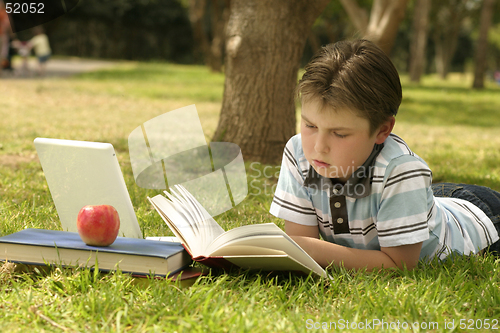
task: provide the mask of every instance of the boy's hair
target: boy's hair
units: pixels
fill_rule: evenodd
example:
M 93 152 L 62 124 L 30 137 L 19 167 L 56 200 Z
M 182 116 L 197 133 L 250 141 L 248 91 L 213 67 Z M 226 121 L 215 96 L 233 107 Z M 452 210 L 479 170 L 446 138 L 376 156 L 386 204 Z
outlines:
M 387 55 L 373 43 L 367 40 L 358 40 L 356 41 L 343 41 L 325 46 L 315 55 L 305 68 L 305 72 L 297 87 L 297 96 L 301 96 L 303 100 L 313 99 L 320 101 L 322 108 L 329 107 L 335 110 L 346 109 L 355 109 L 359 116 L 367 119 L 370 124 L 370 135 L 372 135 L 378 127 L 392 116 L 396 115 L 402 99 L 402 91 L 398 72 Z

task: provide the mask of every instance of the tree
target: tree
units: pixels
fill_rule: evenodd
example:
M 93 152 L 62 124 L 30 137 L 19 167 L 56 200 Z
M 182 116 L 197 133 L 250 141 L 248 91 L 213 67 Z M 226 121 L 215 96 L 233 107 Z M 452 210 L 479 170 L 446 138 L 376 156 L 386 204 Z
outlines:
M 365 8 L 360 7 L 356 0 L 340 0 L 353 23 L 363 37 L 372 41 L 388 54 L 391 52 L 399 26 L 404 17 L 406 8 L 409 0 L 374 0 L 369 17 Z
M 219 72 L 222 70 L 223 58 L 223 53 L 225 37 L 225 30 L 229 15 L 230 0 L 189 0 L 189 18 L 191 23 L 195 48 L 194 52 L 197 59 L 202 58 L 206 64 L 214 71 Z
M 493 15 L 495 3 L 495 0 L 484 0 L 482 5 L 480 23 L 479 33 L 474 60 L 475 69 L 474 74 L 473 88 L 481 89 L 484 88 L 484 76 L 487 64 L 488 33 L 492 22 Z
M 310 32 L 302 60 L 309 59 L 320 49 L 322 45 L 333 43 L 340 40 L 348 38 L 354 34 L 354 26 L 350 24 L 350 20 L 345 11 L 342 5 L 339 1 L 330 1 L 319 17 L 316 19 Z
M 110 58 L 136 60 L 161 59 L 178 62 L 191 62 L 193 43 L 191 29 L 185 8 L 176 0 L 157 0 L 153 1 L 131 0 L 86 0 L 79 2 L 78 6 L 58 19 L 48 22 L 45 26 L 51 45 L 54 54 L 84 57 Z M 22 31 L 17 35 L 21 40 L 31 38 L 31 31 Z
M 212 141 L 232 142 L 239 145 L 246 160 L 260 161 L 266 163 L 278 163 L 281 158 L 285 144 L 296 132 L 296 119 L 294 93 L 301 56 L 312 24 L 326 6 L 330 0 L 232 0 L 230 14 L 226 32 L 225 83 L 222 107 L 218 125 Z
M 411 82 L 419 82 L 425 66 L 426 50 L 428 35 L 430 0 L 417 0 L 415 4 L 412 31 L 410 50 L 410 55 L 409 74 Z
M 189 0 L 189 19 L 191 24 L 193 36 L 194 46 L 194 53 L 195 59 L 205 58 L 209 51 L 209 43 L 207 34 L 205 32 L 204 23 L 204 19 L 206 11 L 206 0 Z
M 433 27 L 432 37 L 435 45 L 435 58 L 436 70 L 438 74 L 442 79 L 446 79 L 452 59 L 456 50 L 459 33 L 464 19 L 474 6 L 474 0 L 443 0 L 439 1 L 432 1 L 431 14 L 431 20 Z
M 230 5 L 230 0 L 211 0 L 212 6 L 212 18 L 211 20 L 213 28 L 211 48 L 210 49 L 211 57 L 211 61 L 210 66 L 213 70 L 218 72 L 222 71 L 223 59 L 223 53 L 225 41 L 225 31 L 229 17 Z

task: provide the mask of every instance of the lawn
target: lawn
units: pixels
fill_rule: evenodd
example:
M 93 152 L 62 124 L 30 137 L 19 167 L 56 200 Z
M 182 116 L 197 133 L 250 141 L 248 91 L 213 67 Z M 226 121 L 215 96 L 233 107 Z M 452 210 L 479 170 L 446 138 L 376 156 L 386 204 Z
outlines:
M 423 263 L 414 271 L 351 272 L 340 269 L 331 270 L 333 281 L 283 274 L 213 271 L 189 287 L 163 280 L 139 279 L 120 273 L 105 274 L 81 268 L 0 266 L 0 332 L 46 331 L 91 332 L 296 332 L 347 330 L 412 331 L 469 331 L 500 331 L 500 261 L 490 256 L 482 257 L 458 258 L 454 261 Z M 199 66 L 184 66 L 159 63 L 140 63 L 126 62 L 115 68 L 63 79 L 0 81 L 0 236 L 26 228 L 60 229 L 58 218 L 33 145 L 34 137 L 47 137 L 110 142 L 114 145 L 144 236 L 169 235 L 168 229 L 146 200 L 146 195 L 155 195 L 156 191 L 140 189 L 134 183 L 128 155 L 127 136 L 133 129 L 153 117 L 186 105 L 196 104 L 207 140 L 215 132 L 220 108 L 224 77 Z M 394 132 L 404 137 L 415 152 L 426 160 L 432 169 L 434 181 L 468 182 L 500 189 L 500 88 L 491 83 L 482 92 L 469 89 L 471 78 L 463 74 L 452 74 L 447 82 L 427 75 L 421 85 L 412 84 L 403 76 L 404 96 Z M 282 222 L 268 214 L 279 166 L 265 166 L 246 161 L 250 195 L 237 207 L 216 218 L 225 229 L 245 224 L 273 222 L 283 227 Z

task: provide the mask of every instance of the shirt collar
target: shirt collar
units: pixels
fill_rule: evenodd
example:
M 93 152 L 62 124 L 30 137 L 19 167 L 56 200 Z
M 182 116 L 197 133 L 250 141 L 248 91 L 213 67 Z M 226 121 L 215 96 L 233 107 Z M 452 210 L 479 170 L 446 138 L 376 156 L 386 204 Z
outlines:
M 304 182 L 303 186 L 308 187 L 320 188 L 325 189 L 324 185 L 331 190 L 331 195 L 342 195 L 358 199 L 368 196 L 371 191 L 371 179 L 373 175 L 373 168 L 376 158 L 385 145 L 383 144 L 375 144 L 373 149 L 370 155 L 361 167 L 359 167 L 344 184 L 341 183 L 336 179 L 325 178 L 317 173 L 312 166 L 310 166 Z

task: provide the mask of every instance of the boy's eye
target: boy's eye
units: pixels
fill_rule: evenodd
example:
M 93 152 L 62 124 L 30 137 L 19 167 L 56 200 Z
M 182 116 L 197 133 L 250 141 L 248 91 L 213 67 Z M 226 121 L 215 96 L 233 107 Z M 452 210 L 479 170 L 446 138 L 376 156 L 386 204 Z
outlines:
M 345 138 L 346 136 L 347 135 L 342 135 L 335 132 L 334 131 L 334 135 L 338 137 L 339 138 Z
M 315 126 L 307 124 L 305 124 L 306 128 L 315 128 Z

